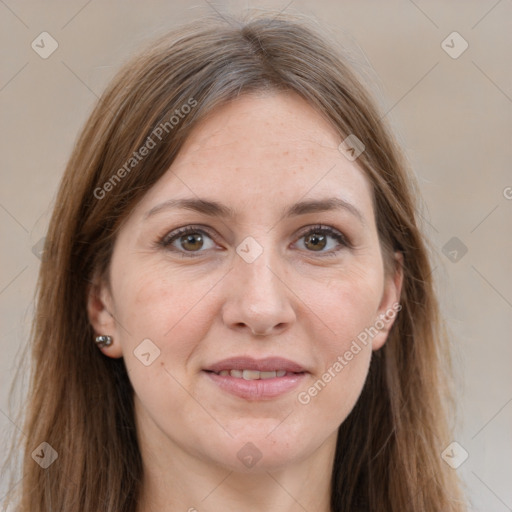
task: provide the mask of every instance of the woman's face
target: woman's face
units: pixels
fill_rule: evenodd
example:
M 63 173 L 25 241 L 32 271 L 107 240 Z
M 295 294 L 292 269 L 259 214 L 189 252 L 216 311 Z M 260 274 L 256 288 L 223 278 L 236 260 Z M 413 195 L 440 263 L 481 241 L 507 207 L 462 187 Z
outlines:
M 218 109 L 197 127 L 167 173 L 144 196 L 120 230 L 111 261 L 110 286 L 103 285 L 89 296 L 89 316 L 97 334 L 111 334 L 114 344 L 101 350 L 109 357 L 123 357 L 135 392 L 135 410 L 140 439 L 148 451 L 179 454 L 239 471 L 275 468 L 307 459 L 324 446 L 334 449 L 337 430 L 357 401 L 367 375 L 372 351 L 381 347 L 392 324 L 401 285 L 401 274 L 386 277 L 375 223 L 370 183 L 354 161 L 350 161 L 338 148 L 343 138 L 302 99 L 294 94 L 246 95 Z

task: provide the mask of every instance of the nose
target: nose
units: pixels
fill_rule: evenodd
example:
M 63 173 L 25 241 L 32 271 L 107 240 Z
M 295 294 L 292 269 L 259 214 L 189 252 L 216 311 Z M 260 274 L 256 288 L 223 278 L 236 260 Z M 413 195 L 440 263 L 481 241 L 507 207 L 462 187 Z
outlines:
M 248 263 L 235 254 L 234 266 L 225 281 L 226 299 L 222 309 L 223 323 L 231 329 L 257 336 L 262 336 L 281 333 L 289 328 L 294 322 L 296 317 L 292 302 L 293 294 L 281 277 L 278 266 L 269 256 L 265 250 L 254 262 Z

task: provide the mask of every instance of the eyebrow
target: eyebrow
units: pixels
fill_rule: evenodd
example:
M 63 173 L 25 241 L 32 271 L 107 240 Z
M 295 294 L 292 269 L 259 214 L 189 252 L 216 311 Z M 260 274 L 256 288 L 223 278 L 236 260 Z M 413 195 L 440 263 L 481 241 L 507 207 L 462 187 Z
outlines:
M 214 217 L 227 218 L 231 219 L 235 218 L 236 214 L 235 210 L 218 202 L 211 200 L 196 198 L 183 198 L 181 199 L 170 199 L 152 208 L 145 214 L 144 218 L 146 219 L 158 213 L 171 209 L 183 209 L 193 211 Z M 366 224 L 363 214 L 351 203 L 343 199 L 336 197 L 331 197 L 322 199 L 301 201 L 289 207 L 284 213 L 283 218 L 287 218 L 312 213 L 344 210 L 350 213 L 354 216 L 364 225 Z

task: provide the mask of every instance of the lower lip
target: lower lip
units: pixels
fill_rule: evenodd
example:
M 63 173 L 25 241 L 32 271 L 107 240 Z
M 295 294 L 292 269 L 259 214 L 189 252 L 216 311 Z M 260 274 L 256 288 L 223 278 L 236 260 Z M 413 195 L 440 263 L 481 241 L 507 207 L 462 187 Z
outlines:
M 205 371 L 206 375 L 223 390 L 239 397 L 249 400 L 268 400 L 279 396 L 296 388 L 306 376 L 306 373 L 302 373 L 267 379 L 247 380 L 229 376 L 222 376 L 215 373 Z

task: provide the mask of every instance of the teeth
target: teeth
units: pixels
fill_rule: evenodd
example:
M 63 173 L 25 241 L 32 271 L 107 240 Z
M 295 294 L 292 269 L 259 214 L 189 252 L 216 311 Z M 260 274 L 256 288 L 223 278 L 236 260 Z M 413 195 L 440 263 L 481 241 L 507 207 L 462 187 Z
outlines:
M 247 370 L 243 370 L 243 378 L 246 380 L 255 380 L 260 378 L 260 373 L 259 371 Z
M 235 369 L 231 370 L 223 370 L 218 373 L 218 375 L 223 376 L 229 376 L 237 378 L 242 378 L 246 380 L 256 380 L 260 379 L 262 380 L 274 378 L 279 377 L 283 377 L 287 374 L 286 370 L 265 371 L 247 370 L 238 370 Z

